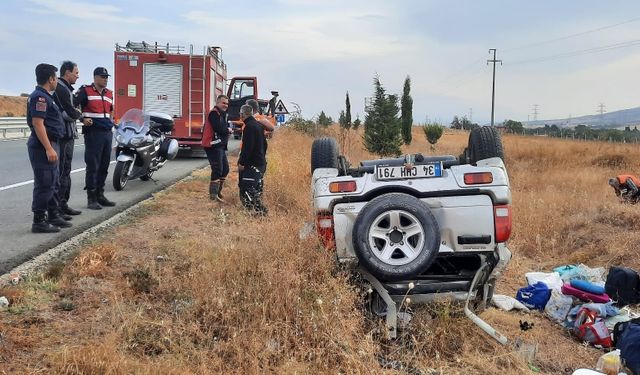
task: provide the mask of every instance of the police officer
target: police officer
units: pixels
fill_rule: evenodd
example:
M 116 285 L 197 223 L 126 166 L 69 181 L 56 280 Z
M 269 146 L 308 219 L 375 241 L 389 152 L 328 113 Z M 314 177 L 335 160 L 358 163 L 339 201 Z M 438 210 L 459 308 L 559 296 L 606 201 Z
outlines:
M 58 162 L 59 148 L 58 141 L 63 136 L 64 128 L 64 123 L 61 113 L 52 96 L 57 86 L 56 67 L 49 64 L 38 64 L 35 70 L 37 85 L 35 89 L 28 98 L 27 111 L 27 123 L 32 131 L 27 143 L 28 154 L 34 174 L 34 182 L 32 208 L 34 215 L 32 227 L 32 233 L 49 233 L 58 232 L 61 227 L 71 227 L 72 225 L 60 217 L 58 213 L 57 190 L 59 186 L 59 179 Z
M 216 200 L 223 203 L 223 197 L 221 193 L 224 183 L 229 172 L 229 166 L 226 152 L 227 148 L 229 133 L 227 118 L 227 111 L 229 103 L 229 98 L 225 95 L 219 95 L 216 100 L 216 105 L 210 112 L 203 130 L 202 144 L 210 164 L 211 168 L 211 173 L 209 191 L 210 200 Z
M 114 125 L 112 120 L 113 106 L 113 92 L 106 87 L 110 75 L 105 67 L 96 67 L 94 71 L 94 82 L 90 85 L 84 85 L 79 89 L 74 104 L 81 106 L 84 139 L 85 143 L 85 160 L 86 166 L 85 187 L 87 191 L 88 209 L 100 209 L 104 206 L 115 206 L 115 203 L 107 199 L 104 194 L 104 190 L 112 148 L 112 129 Z
M 77 132 L 76 121 L 82 117 L 81 112 L 73 106 L 73 93 L 74 89 L 72 85 L 76 83 L 79 75 L 78 68 L 76 64 L 70 61 L 65 61 L 61 64 L 60 71 L 60 75 L 55 92 L 54 98 L 62 113 L 65 126 L 63 135 L 59 141 L 60 152 L 59 156 L 60 182 L 60 188 L 58 192 L 58 198 L 61 215 L 65 220 L 72 217 L 67 215 L 78 215 L 82 212 L 69 207 L 67 203 L 70 197 L 71 181 L 70 175 L 75 141 L 78 137 Z

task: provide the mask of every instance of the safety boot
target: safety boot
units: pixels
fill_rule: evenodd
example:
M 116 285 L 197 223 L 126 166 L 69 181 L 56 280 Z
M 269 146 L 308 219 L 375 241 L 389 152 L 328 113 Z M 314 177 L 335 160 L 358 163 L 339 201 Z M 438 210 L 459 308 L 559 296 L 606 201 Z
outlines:
M 73 215 L 71 216 L 80 215 L 81 213 L 81 211 L 73 209 L 74 208 L 69 207 L 66 201 L 62 201 L 60 205 L 60 211 L 65 214 L 68 215 Z
M 95 210 L 99 210 L 103 207 L 98 203 L 97 198 L 97 194 L 95 189 L 87 189 L 87 195 L 88 203 L 87 208 Z
M 56 208 L 52 210 L 48 210 L 47 221 L 48 223 L 61 228 L 67 228 L 72 227 L 72 224 L 63 219 L 59 214 Z
M 62 219 L 66 221 L 70 221 L 72 220 L 72 216 L 65 214 L 60 207 L 57 211 L 58 216 L 62 218 Z
M 32 233 L 55 233 L 60 231 L 60 227 L 53 225 L 47 221 L 46 213 L 42 212 L 34 212 L 34 215 L 32 227 Z
M 107 199 L 104 194 L 104 188 L 99 188 L 96 190 L 97 194 L 97 202 L 102 206 L 106 206 L 111 207 L 116 205 L 116 203 Z

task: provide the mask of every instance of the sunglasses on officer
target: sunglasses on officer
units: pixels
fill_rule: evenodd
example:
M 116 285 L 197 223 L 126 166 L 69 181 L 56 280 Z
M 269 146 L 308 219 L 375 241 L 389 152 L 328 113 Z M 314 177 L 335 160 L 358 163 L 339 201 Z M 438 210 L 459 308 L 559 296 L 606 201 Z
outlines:
M 100 75 L 98 76 L 104 79 L 108 79 L 110 77 L 107 75 Z

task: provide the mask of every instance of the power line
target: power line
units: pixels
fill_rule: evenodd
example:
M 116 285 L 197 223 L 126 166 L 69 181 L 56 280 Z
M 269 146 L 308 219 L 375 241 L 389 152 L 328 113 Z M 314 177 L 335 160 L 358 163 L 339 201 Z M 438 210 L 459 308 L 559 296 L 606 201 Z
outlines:
M 640 44 L 640 38 L 635 40 L 625 42 L 621 42 L 603 46 L 595 47 L 587 49 L 568 52 L 536 58 L 525 60 L 516 61 L 510 64 L 511 66 L 525 64 L 535 62 L 541 62 L 551 60 L 572 57 L 592 53 L 598 53 L 607 51 L 615 49 L 639 46 Z
M 632 19 L 614 24 L 601 27 L 594 29 L 581 32 L 573 34 L 544 41 L 532 43 L 527 45 L 507 49 L 503 50 L 503 54 L 505 52 L 517 50 L 547 44 L 580 36 L 614 27 L 633 22 L 640 20 L 640 16 Z

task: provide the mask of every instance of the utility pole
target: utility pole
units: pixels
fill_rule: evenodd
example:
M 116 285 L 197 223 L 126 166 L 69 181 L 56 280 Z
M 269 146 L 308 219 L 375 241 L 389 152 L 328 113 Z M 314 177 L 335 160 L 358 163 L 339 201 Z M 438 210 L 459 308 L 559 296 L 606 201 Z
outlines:
M 487 66 L 489 63 L 493 63 L 493 75 L 492 96 L 492 101 L 491 120 L 491 126 L 494 126 L 494 119 L 495 97 L 495 81 L 496 63 L 499 62 L 502 66 L 502 60 L 496 60 L 496 50 L 495 48 L 493 49 L 489 49 L 489 53 L 493 52 L 493 59 L 491 60 L 487 60 Z
M 539 114 L 538 108 L 539 110 L 539 106 L 538 104 L 534 104 L 533 107 L 533 115 L 534 121 L 537 121 L 538 117 L 538 112 Z
M 470 123 L 473 123 L 472 119 L 473 113 L 473 109 L 471 108 L 469 108 L 469 119 Z

